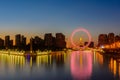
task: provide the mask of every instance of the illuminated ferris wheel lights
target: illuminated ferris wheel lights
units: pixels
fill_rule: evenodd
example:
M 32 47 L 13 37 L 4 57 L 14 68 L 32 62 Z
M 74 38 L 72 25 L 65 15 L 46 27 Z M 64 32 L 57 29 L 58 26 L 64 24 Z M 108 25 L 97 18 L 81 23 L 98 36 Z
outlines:
M 72 33 L 70 39 L 72 45 L 76 48 L 81 49 L 82 48 L 83 49 L 87 47 L 88 47 L 91 42 L 91 35 L 90 34 L 86 29 L 82 28 L 77 28 L 79 29 L 75 29 Z M 86 44 L 86 45 L 82 47 L 75 44 L 73 40 L 74 35 L 78 32 L 81 32 L 79 31 L 85 32 L 87 34 L 88 38 L 88 44 Z M 80 40 L 81 42 L 81 39 Z

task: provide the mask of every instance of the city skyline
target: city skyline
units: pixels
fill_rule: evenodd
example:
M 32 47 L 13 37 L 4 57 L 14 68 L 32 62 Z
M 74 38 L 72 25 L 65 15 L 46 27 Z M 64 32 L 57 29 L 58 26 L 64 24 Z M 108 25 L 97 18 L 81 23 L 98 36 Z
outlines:
M 0 0 L 0 80 L 120 80 L 120 0 Z
M 119 34 L 120 25 L 119 21 L 120 15 L 120 1 L 118 0 L 90 0 L 92 1 L 86 0 L 56 0 L 31 0 L 1 0 L 0 3 L 0 10 L 1 8 L 0 15 L 0 37 L 4 38 L 5 35 L 10 35 L 13 40 L 14 38 L 14 34 L 22 34 L 29 38 L 34 36 L 37 35 L 43 38 L 44 35 L 42 34 L 49 33 L 53 33 L 53 35 L 58 32 L 59 33 L 60 32 L 66 35 L 66 37 L 68 40 L 73 30 L 80 27 L 86 28 L 91 34 L 93 39 L 92 40 L 92 41 L 97 42 L 98 35 L 102 33 L 106 33 L 105 34 L 112 32 L 116 34 Z
M 56 38 L 59 37 L 57 38 L 62 38 L 63 37 L 62 41 L 63 39 L 66 43 L 66 47 L 69 48 L 73 47 L 73 45 L 71 41 L 69 39 L 69 44 L 66 40 L 65 41 L 66 37 L 63 33 L 55 33 L 55 35 L 54 35 L 51 33 L 45 33 L 44 36 L 44 38 L 39 37 L 41 36 L 35 35 L 35 36 L 30 38 L 29 40 L 25 35 L 19 34 L 15 34 L 14 39 L 13 38 L 12 40 L 10 35 L 5 35 L 3 40 L 0 36 L 0 45 L 5 46 L 12 45 L 10 46 L 20 45 L 22 43 L 26 45 L 30 44 L 31 43 L 31 39 L 32 39 L 34 40 L 34 38 L 36 42 L 36 39 L 38 43 L 42 41 L 40 40 L 46 40 L 46 37 L 47 36 L 49 37 L 47 39 L 53 40 L 52 42 L 50 41 L 51 42 L 47 42 L 47 44 L 54 42 L 55 37 Z M 100 46 L 98 47 L 105 45 L 109 43 L 111 43 L 111 42 L 108 42 L 112 40 L 112 42 L 113 43 L 119 41 L 120 39 L 120 34 L 118 35 L 119 34 L 110 33 L 106 34 L 102 33 L 103 34 L 99 34 L 98 37 L 97 41 L 99 42 L 96 43 L 92 41 L 89 41 L 92 43 L 88 46 L 94 45 L 94 47 Z M 73 42 L 77 45 L 84 45 L 88 44 L 89 40 L 87 41 L 83 41 L 83 34 L 82 37 L 79 38 L 79 36 L 78 39 L 75 37 L 73 38 Z M 62 44 L 58 42 L 57 44 L 61 44 L 60 45 Z M 75 41 L 76 38 L 77 41 Z M 78 33 L 77 37 L 78 35 L 79 35 Z
M 40 38 L 39 36 L 31 37 L 29 42 L 27 43 L 26 44 L 27 40 L 26 42 L 27 37 L 23 36 L 25 35 L 17 34 L 15 36 L 15 40 L 12 40 L 8 34 L 7 36 L 6 34 L 5 39 L 0 38 L 0 49 L 7 49 L 5 50 L 11 49 L 15 50 L 16 49 L 20 51 L 21 50 L 26 50 L 24 51 L 28 50 L 32 51 L 41 50 L 41 51 L 46 50 L 62 50 L 66 48 L 66 46 L 65 35 L 62 33 L 56 33 L 55 37 L 54 35 L 53 37 L 52 33 L 48 33 L 44 34 L 44 39 Z

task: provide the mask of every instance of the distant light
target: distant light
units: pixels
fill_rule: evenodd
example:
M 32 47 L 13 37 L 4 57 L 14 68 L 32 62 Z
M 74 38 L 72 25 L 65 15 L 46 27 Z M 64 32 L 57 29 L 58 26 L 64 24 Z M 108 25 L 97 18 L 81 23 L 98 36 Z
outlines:
M 103 44 L 101 47 L 102 48 L 104 48 Z

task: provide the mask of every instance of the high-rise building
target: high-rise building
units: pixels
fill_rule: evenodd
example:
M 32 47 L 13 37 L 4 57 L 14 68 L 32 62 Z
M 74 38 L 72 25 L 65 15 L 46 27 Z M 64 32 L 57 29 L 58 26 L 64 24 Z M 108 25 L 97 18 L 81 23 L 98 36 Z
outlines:
M 115 38 L 115 42 L 120 41 L 120 36 L 116 35 Z
M 110 44 L 114 43 L 115 40 L 114 33 L 109 33 L 108 36 L 108 43 Z
M 53 46 L 53 37 L 51 33 L 47 33 L 46 35 L 45 33 L 44 39 L 45 45 L 46 47 L 50 47 Z
M 5 36 L 5 47 L 6 49 L 10 48 L 10 36 L 8 35 L 9 36 Z
M 36 50 L 40 49 L 38 50 L 43 50 L 44 48 L 44 40 L 39 37 L 40 36 L 36 36 L 34 37 L 33 46 L 34 48 L 32 49 Z
M 0 48 L 3 48 L 4 46 L 4 40 L 0 38 Z
M 108 38 L 107 34 L 100 34 L 98 38 L 98 46 L 102 46 L 108 44 Z
M 55 42 L 57 48 L 65 48 L 66 46 L 65 37 L 66 36 L 61 33 L 56 33 L 56 42 L 55 40 L 56 44 Z
M 20 47 L 21 43 L 21 35 L 19 34 L 18 33 L 15 37 L 15 45 L 16 47 Z
M 10 46 L 12 49 L 13 45 L 13 40 L 10 40 Z
M 24 46 L 26 46 L 26 36 L 25 38 L 22 34 L 21 40 L 21 44 Z
M 41 44 L 41 40 L 42 40 L 40 37 L 36 36 L 35 36 L 34 40 L 35 38 L 34 42 L 36 45 L 40 45 Z
M 30 50 L 32 53 L 33 50 L 34 40 L 31 36 L 30 41 Z

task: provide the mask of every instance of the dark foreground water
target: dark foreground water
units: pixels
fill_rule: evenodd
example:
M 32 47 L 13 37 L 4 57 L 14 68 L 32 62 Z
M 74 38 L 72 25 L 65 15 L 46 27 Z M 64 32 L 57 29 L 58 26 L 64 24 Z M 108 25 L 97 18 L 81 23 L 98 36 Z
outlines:
M 120 74 L 120 67 L 119 58 L 114 58 L 109 55 L 104 55 L 96 52 L 84 51 L 70 51 L 64 52 L 64 51 L 62 52 L 57 52 L 50 55 L 33 56 L 33 57 L 28 56 L 24 57 L 25 56 L 19 56 L 4 54 L 0 54 L 0 80 L 119 80 Z

